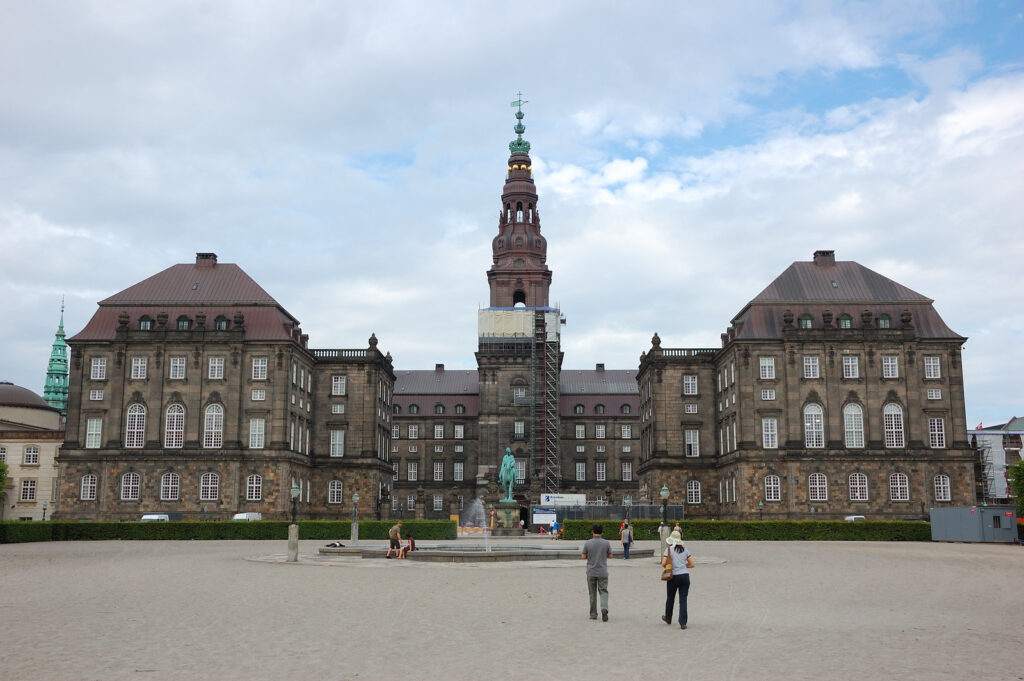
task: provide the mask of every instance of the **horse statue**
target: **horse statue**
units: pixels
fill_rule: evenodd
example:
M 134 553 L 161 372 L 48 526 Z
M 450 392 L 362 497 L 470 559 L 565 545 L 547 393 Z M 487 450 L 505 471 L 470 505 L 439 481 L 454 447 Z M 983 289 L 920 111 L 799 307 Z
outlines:
M 499 483 L 506 492 L 505 498 L 500 501 L 513 501 L 512 492 L 516 477 L 515 457 L 511 454 L 511 449 L 507 447 L 501 465 L 498 478 Z

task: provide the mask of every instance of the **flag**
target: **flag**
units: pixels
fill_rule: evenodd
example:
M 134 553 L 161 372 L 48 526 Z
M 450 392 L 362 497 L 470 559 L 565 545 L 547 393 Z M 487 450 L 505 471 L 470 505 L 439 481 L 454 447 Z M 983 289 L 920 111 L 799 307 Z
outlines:
M 983 428 L 983 424 L 982 422 L 978 422 L 980 423 L 976 426 L 976 430 L 979 430 Z

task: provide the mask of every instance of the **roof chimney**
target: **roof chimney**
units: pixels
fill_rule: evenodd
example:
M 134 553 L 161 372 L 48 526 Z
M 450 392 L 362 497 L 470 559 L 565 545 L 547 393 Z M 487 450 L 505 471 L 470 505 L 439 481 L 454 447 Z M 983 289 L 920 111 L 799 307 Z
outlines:
M 818 250 L 814 252 L 813 261 L 815 265 L 834 265 L 835 263 L 834 250 Z
M 196 267 L 214 267 L 217 262 L 217 255 L 214 253 L 202 253 L 196 252 Z
M 444 371 L 445 367 L 446 366 L 442 363 L 439 363 L 435 364 L 435 371 L 438 372 Z
M 604 371 L 605 367 L 604 363 L 597 363 L 596 366 L 596 370 L 599 371 Z

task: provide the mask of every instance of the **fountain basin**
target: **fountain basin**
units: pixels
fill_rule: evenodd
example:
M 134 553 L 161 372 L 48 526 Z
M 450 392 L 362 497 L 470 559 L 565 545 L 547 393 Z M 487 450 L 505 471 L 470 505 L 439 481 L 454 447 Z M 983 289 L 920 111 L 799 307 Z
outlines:
M 579 560 L 582 544 L 562 544 L 557 546 L 547 547 L 524 545 L 509 545 L 499 544 L 488 547 L 482 544 L 418 544 L 417 550 L 407 555 L 408 560 L 428 562 L 451 563 L 527 561 L 570 559 Z M 319 549 L 320 556 L 358 556 L 364 559 L 383 559 L 387 552 L 387 546 L 368 546 L 366 547 L 323 547 Z M 645 549 L 635 547 L 630 550 L 631 558 L 648 558 L 654 556 L 654 549 Z M 622 558 L 622 550 L 613 546 L 613 559 Z

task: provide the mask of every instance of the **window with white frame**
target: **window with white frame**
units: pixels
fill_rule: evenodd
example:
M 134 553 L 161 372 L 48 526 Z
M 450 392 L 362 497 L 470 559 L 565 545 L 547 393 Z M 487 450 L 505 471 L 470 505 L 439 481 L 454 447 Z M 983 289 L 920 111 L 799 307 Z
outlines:
M 208 361 L 208 378 L 213 380 L 224 379 L 224 357 L 210 357 Z
M 808 486 L 809 500 L 813 502 L 816 501 L 828 501 L 827 477 L 821 473 L 812 473 L 808 479 Z
M 882 378 L 899 378 L 899 367 L 898 356 L 892 355 L 882 355 Z
M 416 507 L 416 495 L 407 495 L 407 510 L 414 511 Z
M 37 481 L 34 479 L 23 479 L 21 486 L 20 501 L 35 501 L 36 499 Z
M 339 480 L 332 480 L 329 482 L 328 493 L 328 504 L 341 504 L 344 502 L 343 489 L 343 483 Z
M 97 476 L 93 474 L 82 475 L 80 487 L 80 500 L 87 501 L 95 501 L 97 493 Z
M 633 478 L 632 473 L 632 462 L 621 462 L 621 471 L 622 481 L 632 481 Z
M 463 481 L 464 477 L 464 462 L 460 461 L 455 461 L 457 462 L 453 462 L 453 479 L 456 481 Z
M 898 404 L 890 403 L 885 405 L 883 412 L 883 425 L 885 446 L 891 448 L 901 448 L 905 446 L 902 408 Z
M 689 414 L 694 414 L 698 413 L 698 405 L 695 403 L 685 403 L 684 406 L 684 413 Z
M 631 453 L 631 445 L 623 445 L 621 449 L 622 453 L 625 454 Z
M 781 501 L 781 481 L 779 476 L 775 475 L 767 475 L 764 480 L 764 489 L 765 501 Z
M 605 424 L 595 424 L 595 439 L 604 439 L 605 437 L 606 429 Z
M 603 453 L 607 450 L 605 445 L 596 445 L 595 447 L 595 451 L 599 453 Z
M 526 477 L 526 461 L 522 459 L 515 459 L 515 480 L 516 484 L 521 484 L 525 483 Z
M 685 456 L 690 457 L 697 457 L 700 455 L 699 434 L 699 429 L 686 429 L 684 433 L 684 440 Z
M 851 403 L 846 405 L 843 410 L 844 420 L 844 432 L 845 446 L 849 448 L 864 448 L 864 434 L 863 411 L 860 405 Z
M 838 319 L 838 324 L 840 329 L 852 329 L 852 317 L 848 314 L 841 314 Z
M 169 360 L 169 365 L 170 369 L 169 374 L 169 379 L 180 380 L 185 379 L 186 375 L 186 357 L 171 357 Z
M 131 379 L 147 379 L 148 358 L 146 357 L 133 357 L 131 363 Z
M 803 377 L 806 379 L 817 379 L 820 377 L 819 366 L 819 358 L 816 356 L 804 356 L 803 361 L 803 368 L 804 366 Z
M 697 375 L 683 375 L 683 395 L 697 395 Z
M 887 329 L 891 327 L 891 317 L 887 314 L 882 314 L 878 315 L 877 321 L 877 325 L 879 329 Z
M 760 379 L 763 380 L 770 380 L 775 379 L 775 357 L 759 357 Z
M 167 408 L 165 416 L 164 448 L 181 448 L 183 445 L 184 421 L 185 412 L 183 404 L 172 404 Z
M 607 465 L 605 461 L 597 461 L 596 463 L 595 470 L 596 480 L 601 482 L 606 481 L 607 475 Z
M 581 454 L 585 453 L 586 449 L 585 445 L 577 445 L 576 448 L 576 452 Z
M 823 411 L 820 405 L 814 404 L 808 404 L 804 410 L 805 447 L 810 448 L 824 448 L 824 432 Z
M 85 448 L 93 449 L 101 447 L 102 427 L 102 418 L 89 418 L 87 421 L 85 443 Z
M 433 511 L 443 511 L 443 495 L 433 495 Z
M 407 481 L 418 481 L 418 462 L 407 462 Z
M 778 449 L 778 429 L 776 417 L 764 417 L 762 420 L 762 446 L 766 449 Z
M 257 357 L 252 359 L 252 380 L 267 380 L 267 375 L 268 359 L 264 357 Z
M 140 477 L 138 473 L 130 472 L 123 474 L 121 480 L 120 499 L 126 501 L 135 501 L 139 500 L 140 494 Z
M 205 411 L 204 422 L 204 433 L 203 444 L 204 448 L 222 448 L 223 440 L 224 411 L 222 406 L 218 404 L 212 404 L 207 407 Z
M 909 485 L 908 476 L 903 473 L 894 473 L 889 476 L 890 496 L 890 501 L 909 501 Z
M 924 356 L 924 363 L 925 379 L 937 379 L 941 378 L 940 357 L 936 356 Z
M 526 399 L 526 386 L 513 386 L 513 398 L 515 402 L 520 402 Z
M 444 461 L 433 461 L 433 481 L 444 481 Z
M 621 426 L 621 439 L 629 439 L 632 437 L 631 432 L 631 425 L 625 424 Z
M 250 421 L 250 430 L 249 449 L 262 449 L 265 445 L 265 418 L 252 418 Z
M 416 424 L 412 424 L 408 426 L 408 439 L 418 439 L 419 435 L 419 426 Z
M 927 400 L 942 400 L 942 390 L 937 388 L 931 388 L 927 390 Z
M 96 357 L 91 359 L 91 363 L 90 380 L 106 380 L 106 372 L 107 360 L 103 357 Z
M 762 389 L 761 394 L 761 399 L 765 401 L 772 401 L 776 399 L 776 389 Z
M 686 483 L 686 498 L 688 504 L 701 504 L 701 485 L 699 481 L 691 480 Z
M 576 439 L 585 439 L 586 435 L 585 429 L 585 425 L 581 424 L 575 424 L 575 435 Z
M 944 449 L 946 446 L 944 422 L 944 418 L 928 418 L 929 434 L 929 447 L 937 449 Z
M 266 389 L 255 389 L 251 391 L 251 401 L 265 401 L 266 397 Z
M 392 425 L 392 439 L 395 440 L 400 439 L 400 425 Z
M 330 457 L 343 457 L 345 450 L 345 430 L 330 430 Z
M 454 424 L 454 439 L 460 440 L 465 438 L 465 424 Z
M 951 497 L 950 478 L 943 474 L 941 474 L 934 477 L 934 492 L 936 501 L 951 501 Z
M 464 452 L 464 445 L 455 445 L 454 448 L 454 452 L 456 453 L 460 453 Z
M 804 329 L 813 329 L 813 319 L 810 314 L 805 314 L 800 316 L 799 321 L 799 328 Z
M 846 379 L 855 379 L 859 377 L 859 358 L 855 356 L 843 356 L 843 377 Z
M 219 486 L 220 476 L 216 473 L 209 472 L 202 475 L 200 481 L 200 501 L 208 501 L 217 500 L 219 497 Z
M 262 500 L 262 476 L 255 474 L 250 474 L 246 480 L 246 501 L 257 501 Z
M 444 439 L 444 424 L 435 424 L 434 427 L 434 439 Z
M 586 481 L 586 462 L 575 462 L 576 481 Z
M 345 414 L 345 404 L 331 404 L 331 414 Z
M 343 375 L 332 375 L 332 383 L 331 394 L 335 396 L 342 396 L 346 395 L 347 383 L 347 377 Z
M 6 455 L 7 452 L 6 447 L 0 446 L 0 463 L 6 463 L 7 458 Z
M 104 396 L 104 390 L 89 390 L 89 401 L 99 401 L 103 400 Z
M 418 450 L 418 446 L 416 445 L 411 445 L 407 448 L 409 452 L 417 452 Z
M 419 411 L 419 407 L 415 404 L 411 404 L 408 408 L 410 416 L 411 415 L 417 415 Z
M 140 448 L 144 447 L 145 431 L 146 411 L 143 405 L 137 403 L 129 406 L 127 412 L 125 438 L 125 448 Z
M 848 484 L 849 490 L 849 501 L 868 501 L 868 483 L 867 476 L 862 473 L 854 473 L 849 476 Z
M 160 499 L 164 501 L 177 501 L 180 496 L 180 476 L 175 473 L 166 473 L 161 476 L 160 493 Z
M 623 404 L 620 409 L 621 413 L 626 415 L 631 414 L 631 405 L 627 404 Z

